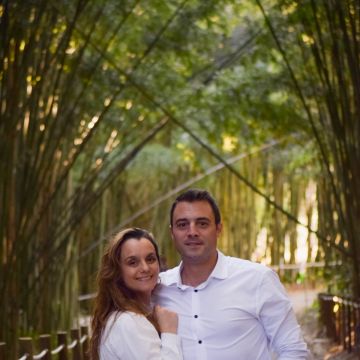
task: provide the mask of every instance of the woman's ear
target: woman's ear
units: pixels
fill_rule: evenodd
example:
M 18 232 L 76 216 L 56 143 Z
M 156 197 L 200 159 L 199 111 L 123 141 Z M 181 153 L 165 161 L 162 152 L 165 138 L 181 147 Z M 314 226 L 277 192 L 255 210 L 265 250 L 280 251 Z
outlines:
M 220 236 L 222 231 L 223 225 L 222 227 L 222 223 L 220 223 L 216 225 L 216 228 L 217 236 Z

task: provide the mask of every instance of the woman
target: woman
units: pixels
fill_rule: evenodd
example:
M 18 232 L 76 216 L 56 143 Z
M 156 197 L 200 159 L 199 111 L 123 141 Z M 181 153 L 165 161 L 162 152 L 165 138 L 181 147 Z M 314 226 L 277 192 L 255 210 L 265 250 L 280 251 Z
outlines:
M 91 360 L 123 360 L 182 359 L 180 343 L 177 333 L 178 318 L 176 314 L 157 305 L 153 310 L 151 304 L 151 293 L 156 286 L 159 278 L 160 260 L 157 246 L 152 235 L 143 229 L 131 228 L 122 231 L 115 235 L 104 254 L 97 277 L 98 292 L 95 301 L 95 307 L 92 322 L 92 336 L 90 342 Z

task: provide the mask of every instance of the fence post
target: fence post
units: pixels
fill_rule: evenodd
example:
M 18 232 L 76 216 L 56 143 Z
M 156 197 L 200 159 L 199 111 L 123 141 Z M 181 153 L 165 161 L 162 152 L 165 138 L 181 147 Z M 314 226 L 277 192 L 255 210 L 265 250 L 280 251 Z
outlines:
M 327 294 L 319 293 L 318 297 L 320 308 L 320 318 L 322 323 L 325 327 L 326 332 L 326 336 L 330 338 L 335 341 L 338 341 L 337 322 L 336 318 L 337 314 L 333 312 L 334 304 L 332 297 Z
M 353 348 L 352 339 L 352 304 L 350 300 L 348 300 L 347 305 L 347 328 L 346 333 L 348 340 L 348 351 L 351 352 Z
M 6 343 L 4 342 L 0 342 L 0 360 L 6 360 Z
M 360 352 L 360 302 L 359 302 L 354 305 L 355 306 L 354 311 L 355 316 L 354 320 L 355 338 L 355 349 Z
M 63 350 L 59 352 L 59 360 L 68 360 L 68 356 L 67 341 L 67 333 L 63 331 L 59 331 L 61 332 L 57 332 L 57 338 L 58 346 L 63 345 Z
M 33 349 L 32 338 L 30 337 L 20 337 L 19 340 L 19 351 L 18 358 L 20 358 L 26 354 L 27 356 L 27 358 L 32 359 L 33 355 Z
M 48 351 L 42 359 L 43 360 L 51 360 L 52 356 L 51 351 L 51 335 L 47 334 L 44 334 L 39 336 L 39 346 L 40 352 L 41 352 L 46 349 Z
M 342 300 L 340 304 L 340 315 L 341 315 L 340 319 L 341 323 L 340 322 L 341 340 L 341 344 L 343 347 L 343 349 L 347 350 L 347 346 L 346 327 L 346 306 L 344 300 Z
M 82 339 L 84 337 L 85 337 L 81 345 L 82 349 L 82 354 L 83 360 L 90 360 L 90 357 L 88 353 L 89 345 L 89 337 L 88 332 L 89 334 L 88 327 L 89 326 L 81 326 L 81 330 L 80 330 Z
M 71 338 L 72 342 L 76 341 L 76 343 L 72 349 L 73 359 L 74 360 L 82 360 L 81 353 L 80 334 L 80 333 L 79 329 L 75 328 L 76 329 L 71 329 Z

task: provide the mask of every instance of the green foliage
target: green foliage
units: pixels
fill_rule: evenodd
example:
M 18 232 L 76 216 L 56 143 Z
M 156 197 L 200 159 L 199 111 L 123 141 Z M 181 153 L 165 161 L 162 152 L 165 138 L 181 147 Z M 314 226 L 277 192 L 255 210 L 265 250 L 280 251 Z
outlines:
M 195 0 L 104 1 L 100 0 L 11 2 L 1 6 L 1 33 L 4 44 L 1 51 L 0 194 L 0 213 L 1 259 L 0 284 L 4 294 L 0 314 L 0 338 L 14 339 L 17 334 L 36 326 L 41 330 L 68 326 L 78 310 L 76 294 L 92 288 L 91 278 L 96 269 L 106 235 L 120 224 L 149 227 L 156 234 L 163 252 L 173 264 L 177 259 L 167 231 L 167 214 L 171 196 L 185 184 L 211 188 L 222 203 L 228 225 L 221 245 L 232 254 L 250 257 L 256 245 L 257 236 L 263 227 L 268 229 L 267 250 L 277 257 L 284 255 L 284 234 L 296 234 L 293 220 L 273 208 L 272 199 L 296 217 L 304 201 L 306 184 L 314 179 L 319 185 L 319 239 L 331 239 L 319 252 L 329 260 L 337 256 L 351 259 L 352 286 L 356 288 L 358 274 L 359 232 L 355 225 L 359 216 L 358 125 L 356 37 L 350 27 L 359 23 L 354 0 L 346 8 L 339 2 L 272 0 L 263 1 Z M 217 170 L 216 176 L 205 176 L 222 159 L 252 151 L 258 155 L 240 157 L 232 168 Z M 272 141 L 277 144 L 268 154 L 260 147 Z M 341 291 L 350 285 L 339 272 Z M 234 229 L 240 224 L 241 247 Z M 309 219 L 313 205 L 307 205 Z

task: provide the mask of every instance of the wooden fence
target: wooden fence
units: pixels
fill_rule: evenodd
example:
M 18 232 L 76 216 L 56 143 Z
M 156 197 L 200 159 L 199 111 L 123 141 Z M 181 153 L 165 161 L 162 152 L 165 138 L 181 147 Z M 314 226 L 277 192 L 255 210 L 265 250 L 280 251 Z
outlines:
M 89 360 L 88 351 L 88 345 L 89 341 L 88 328 L 87 326 L 82 326 L 81 329 L 72 329 L 70 332 L 70 337 L 71 343 L 68 345 L 68 336 L 67 332 L 57 332 L 56 339 L 57 337 L 57 344 L 56 348 L 52 349 L 52 336 L 49 334 L 40 335 L 37 344 L 35 342 L 31 337 L 23 337 L 19 338 L 18 347 L 18 353 L 17 360 L 24 360 L 30 359 L 39 360 Z M 8 357 L 6 353 L 6 343 L 0 343 L 0 360 L 8 360 Z
M 349 352 L 360 352 L 360 301 L 355 301 L 353 299 L 335 296 L 330 294 L 321 293 L 318 295 L 320 308 L 320 319 L 323 325 L 325 326 L 326 336 L 333 340 Z

